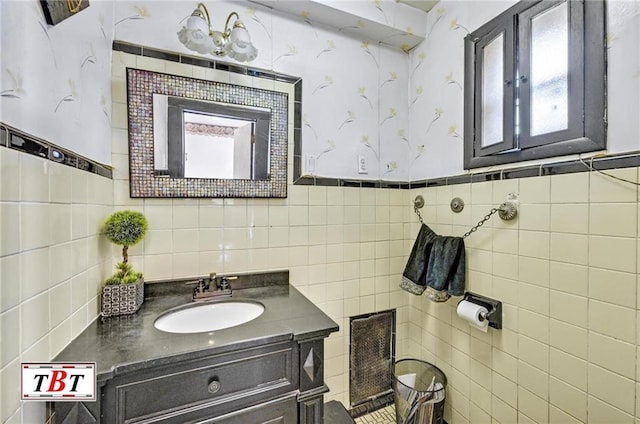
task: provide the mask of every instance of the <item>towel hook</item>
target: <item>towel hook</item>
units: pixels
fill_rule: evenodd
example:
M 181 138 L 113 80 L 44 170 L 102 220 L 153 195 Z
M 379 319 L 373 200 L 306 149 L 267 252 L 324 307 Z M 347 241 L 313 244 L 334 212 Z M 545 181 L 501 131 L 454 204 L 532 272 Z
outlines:
M 423 196 L 419 195 L 417 195 L 414 200 L 413 202 L 414 206 L 414 208 L 420 209 L 424 206 L 425 202 Z
M 414 211 L 415 213 L 418 217 L 420 223 L 424 225 L 424 223 L 420 210 L 424 205 L 425 204 L 423 196 L 419 195 L 417 195 L 414 200 L 413 202 L 414 206 Z
M 459 198 L 461 197 L 456 197 L 451 200 L 450 205 L 451 210 L 456 213 L 461 213 L 464 208 L 465 205 L 463 199 Z

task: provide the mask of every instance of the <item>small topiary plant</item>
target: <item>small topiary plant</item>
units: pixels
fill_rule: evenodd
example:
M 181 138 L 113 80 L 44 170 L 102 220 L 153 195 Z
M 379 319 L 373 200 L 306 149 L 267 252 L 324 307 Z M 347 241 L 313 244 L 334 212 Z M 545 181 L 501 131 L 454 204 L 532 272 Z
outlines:
M 123 261 L 116 265 L 117 271 L 104 282 L 108 285 L 128 284 L 137 282 L 142 276 L 141 272 L 134 271 L 132 267 L 128 262 L 128 248 L 140 242 L 145 236 L 148 226 L 147 220 L 143 214 L 136 211 L 125 210 L 115 212 L 108 218 L 103 227 L 102 232 L 113 243 L 123 246 L 122 251 Z
M 108 285 L 132 284 L 137 282 L 142 277 L 142 273 L 133 270 L 132 266 L 128 263 L 123 262 L 119 262 L 116 266 L 117 271 L 110 277 L 106 281 L 105 279 L 105 284 Z

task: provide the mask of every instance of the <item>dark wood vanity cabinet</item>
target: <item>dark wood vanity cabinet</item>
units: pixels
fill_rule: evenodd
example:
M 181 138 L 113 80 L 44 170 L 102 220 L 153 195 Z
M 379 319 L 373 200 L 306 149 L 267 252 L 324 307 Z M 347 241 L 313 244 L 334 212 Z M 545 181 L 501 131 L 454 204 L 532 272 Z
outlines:
M 323 424 L 323 394 L 329 390 L 324 383 L 324 362 L 323 353 L 324 338 L 320 338 L 301 341 L 288 341 L 262 345 L 172 362 L 168 358 L 165 364 L 126 373 L 107 380 L 102 388 L 98 389 L 99 399 L 97 403 L 83 405 L 80 412 L 68 412 L 68 405 L 56 409 L 56 423 L 155 423 L 277 424 Z M 96 420 L 88 419 L 92 414 Z

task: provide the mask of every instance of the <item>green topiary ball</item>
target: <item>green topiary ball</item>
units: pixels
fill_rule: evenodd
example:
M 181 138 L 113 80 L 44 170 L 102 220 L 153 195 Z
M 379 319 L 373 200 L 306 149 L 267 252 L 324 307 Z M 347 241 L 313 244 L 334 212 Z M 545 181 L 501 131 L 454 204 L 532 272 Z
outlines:
M 125 210 L 115 212 L 108 218 L 103 227 L 103 232 L 110 241 L 116 244 L 124 246 L 132 246 L 141 241 L 146 233 L 148 226 L 147 220 L 143 214 L 136 211 Z

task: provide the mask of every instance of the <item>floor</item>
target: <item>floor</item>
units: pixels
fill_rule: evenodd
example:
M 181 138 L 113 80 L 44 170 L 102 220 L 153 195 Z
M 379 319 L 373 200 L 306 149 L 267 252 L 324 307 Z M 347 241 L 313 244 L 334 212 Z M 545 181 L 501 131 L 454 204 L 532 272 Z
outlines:
M 369 414 L 359 417 L 355 419 L 356 424 L 395 424 L 396 422 L 394 405 L 389 405 L 389 406 L 375 411 Z

